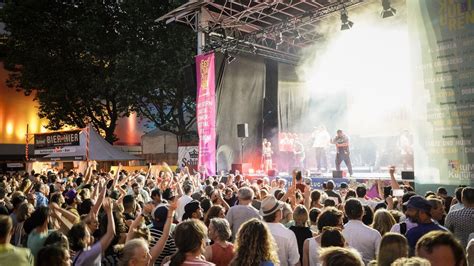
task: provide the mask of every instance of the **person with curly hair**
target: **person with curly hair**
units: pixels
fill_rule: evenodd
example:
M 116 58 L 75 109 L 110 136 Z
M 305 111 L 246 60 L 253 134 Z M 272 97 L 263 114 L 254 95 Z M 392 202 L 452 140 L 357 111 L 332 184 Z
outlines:
M 235 244 L 235 255 L 230 265 L 235 266 L 243 265 L 254 266 L 269 266 L 279 264 L 279 261 L 276 244 L 266 224 L 258 219 L 254 218 L 242 224 L 238 232 Z

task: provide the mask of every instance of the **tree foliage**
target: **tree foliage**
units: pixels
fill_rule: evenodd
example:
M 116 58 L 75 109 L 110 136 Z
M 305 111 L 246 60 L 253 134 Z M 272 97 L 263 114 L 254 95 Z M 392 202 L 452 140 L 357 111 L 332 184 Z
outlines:
M 6 30 L 10 33 L 6 45 L 6 64 L 12 72 L 8 81 L 10 86 L 23 91 L 27 94 L 34 93 L 39 104 L 39 116 L 49 120 L 48 128 L 55 130 L 67 126 L 83 127 L 90 122 L 100 132 L 104 134 L 107 141 L 112 142 L 116 140 L 114 132 L 118 119 L 129 115 L 131 111 L 136 110 L 161 128 L 170 131 L 176 131 L 179 111 L 163 119 L 151 120 L 146 111 L 155 103 L 160 110 L 157 114 L 171 110 L 176 106 L 188 106 L 184 102 L 185 97 L 180 93 L 182 78 L 180 71 L 183 65 L 192 60 L 194 49 L 193 32 L 182 26 L 169 26 L 154 21 L 160 16 L 178 5 L 176 1 L 136 0 L 113 1 L 109 0 L 56 1 L 52 0 L 19 0 L 8 3 L 3 10 L 2 18 L 6 25 Z M 179 95 L 173 101 L 171 96 L 165 100 L 161 100 L 162 95 Z

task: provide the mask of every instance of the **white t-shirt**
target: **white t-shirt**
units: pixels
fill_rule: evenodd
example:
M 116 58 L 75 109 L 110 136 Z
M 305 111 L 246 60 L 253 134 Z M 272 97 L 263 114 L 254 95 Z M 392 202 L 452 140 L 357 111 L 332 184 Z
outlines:
M 278 255 L 280 262 L 280 266 L 294 265 L 298 263 L 300 257 L 298 249 L 298 245 L 296 237 L 294 233 L 290 230 L 285 227 L 280 223 L 267 223 L 268 226 L 274 238 L 278 248 Z

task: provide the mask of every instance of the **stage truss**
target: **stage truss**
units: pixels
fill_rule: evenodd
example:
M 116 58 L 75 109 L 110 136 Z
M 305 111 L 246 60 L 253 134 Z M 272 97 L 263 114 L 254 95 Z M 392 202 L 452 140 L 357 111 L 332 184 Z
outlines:
M 168 23 L 177 22 L 186 24 L 201 36 L 198 45 L 202 52 L 217 50 L 233 53 L 244 53 L 255 54 L 283 62 L 295 64 L 299 61 L 300 52 L 305 47 L 324 37 L 318 32 L 317 21 L 331 15 L 339 15 L 342 10 L 347 10 L 368 0 L 319 0 L 307 1 L 297 0 L 269 1 L 227 0 L 205 1 L 192 0 L 156 20 L 158 22 L 164 21 Z

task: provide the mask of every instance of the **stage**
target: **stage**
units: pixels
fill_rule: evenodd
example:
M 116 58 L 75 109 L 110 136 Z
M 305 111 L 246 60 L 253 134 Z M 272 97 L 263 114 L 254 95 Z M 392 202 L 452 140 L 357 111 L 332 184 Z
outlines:
M 338 188 L 343 181 L 348 184 L 350 188 L 355 187 L 359 184 L 364 184 L 369 185 L 368 188 L 369 188 L 379 180 L 384 181 L 384 185 L 389 185 L 390 177 L 389 173 L 385 172 L 358 172 L 360 173 L 355 173 L 350 177 L 348 176 L 340 178 L 334 178 L 331 173 L 324 173 L 318 174 L 314 173 L 310 175 L 311 183 L 311 187 L 314 189 L 323 189 L 323 183 L 332 180 L 333 180 Z M 287 182 L 287 186 L 291 185 L 293 180 L 291 174 L 284 172 L 282 172 L 277 175 L 268 177 L 270 180 L 279 179 L 285 179 Z M 253 181 L 264 177 L 267 175 L 261 174 L 247 174 L 246 177 Z M 410 182 L 413 187 L 412 180 L 407 179 L 403 180 L 400 174 L 396 174 L 395 177 L 398 182 L 406 181 Z

